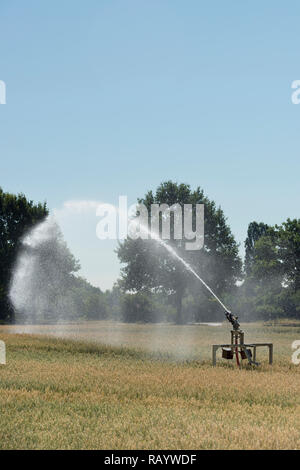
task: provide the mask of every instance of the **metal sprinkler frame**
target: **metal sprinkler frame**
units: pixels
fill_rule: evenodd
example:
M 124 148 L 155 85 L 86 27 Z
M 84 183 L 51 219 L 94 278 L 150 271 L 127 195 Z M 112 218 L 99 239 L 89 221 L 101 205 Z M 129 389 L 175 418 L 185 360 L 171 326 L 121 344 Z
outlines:
M 217 357 L 217 353 L 218 349 L 222 348 L 222 358 L 228 359 L 233 359 L 234 353 L 236 357 L 237 366 L 241 368 L 241 364 L 240 360 L 247 359 L 249 364 L 253 366 L 259 366 L 259 364 L 256 360 L 257 347 L 268 347 L 269 355 L 269 364 L 272 365 L 273 361 L 273 343 L 244 343 L 244 333 L 241 329 L 238 321 L 238 317 L 233 315 L 231 312 L 227 311 L 225 313 L 226 317 L 233 327 L 231 331 L 231 344 L 218 344 L 212 346 L 212 365 L 216 366 Z

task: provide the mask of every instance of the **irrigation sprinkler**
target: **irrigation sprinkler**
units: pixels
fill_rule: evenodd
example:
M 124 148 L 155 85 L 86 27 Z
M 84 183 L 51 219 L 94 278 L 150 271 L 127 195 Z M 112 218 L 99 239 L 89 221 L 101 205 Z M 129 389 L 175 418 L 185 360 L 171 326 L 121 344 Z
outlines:
M 212 362 L 213 366 L 216 366 L 217 355 L 217 351 L 220 347 L 222 350 L 222 358 L 229 360 L 233 359 L 235 355 L 237 366 L 241 368 L 241 360 L 247 359 L 249 364 L 252 366 L 259 366 L 259 364 L 256 360 L 257 347 L 268 347 L 269 355 L 269 364 L 271 365 L 273 362 L 273 343 L 248 343 L 248 344 L 244 342 L 244 333 L 241 329 L 238 321 L 238 317 L 234 315 L 230 312 L 226 310 L 225 315 L 227 319 L 232 325 L 233 329 L 231 331 L 231 340 L 230 344 L 220 344 L 212 346 Z
M 216 354 L 218 349 L 222 347 L 222 357 L 226 359 L 233 359 L 234 354 L 236 358 L 237 366 L 241 366 L 240 358 L 242 360 L 247 359 L 249 364 L 253 366 L 258 366 L 259 364 L 256 360 L 256 351 L 258 347 L 268 347 L 269 351 L 269 364 L 273 363 L 273 343 L 256 343 L 246 344 L 244 341 L 244 332 L 240 329 L 240 325 L 238 321 L 238 317 L 232 314 L 230 311 L 208 285 L 192 267 L 189 263 L 182 258 L 178 253 L 157 234 L 151 232 L 146 225 L 140 224 L 140 226 L 148 235 L 162 246 L 175 258 L 191 273 L 196 277 L 217 301 L 225 311 L 226 318 L 231 323 L 233 328 L 231 331 L 231 344 L 221 344 L 212 346 L 212 362 L 214 367 L 216 364 Z
M 232 314 L 230 311 L 208 285 L 189 264 L 182 258 L 178 254 L 173 248 L 157 236 L 155 240 L 163 246 L 166 250 L 170 252 L 172 256 L 182 263 L 182 265 L 196 277 L 217 301 L 225 311 L 226 318 L 231 323 L 233 328 L 231 331 L 231 343 L 227 344 L 213 345 L 212 350 L 212 362 L 214 367 L 216 364 L 217 349 L 222 348 L 222 357 L 226 359 L 233 359 L 234 355 L 235 355 L 237 366 L 241 368 L 241 361 L 247 359 L 249 364 L 252 366 L 258 366 L 259 364 L 256 360 L 257 347 L 268 347 L 269 351 L 269 364 L 273 363 L 273 343 L 256 343 L 246 344 L 244 341 L 244 332 L 240 329 L 240 325 L 238 321 L 238 317 Z M 145 231 L 149 231 L 146 226 Z

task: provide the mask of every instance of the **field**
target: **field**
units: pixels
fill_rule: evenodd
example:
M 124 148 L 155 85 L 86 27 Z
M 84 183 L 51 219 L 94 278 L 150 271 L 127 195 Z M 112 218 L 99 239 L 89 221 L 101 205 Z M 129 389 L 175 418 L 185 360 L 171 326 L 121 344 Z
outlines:
M 240 371 L 229 361 L 219 360 L 217 368 L 210 365 L 211 344 L 229 341 L 229 324 L 218 326 L 192 325 L 183 326 L 165 325 L 127 325 L 109 322 L 64 325 L 59 328 L 51 326 L 32 327 L 0 326 L 0 339 L 7 343 L 7 364 L 0 366 L 0 411 L 0 449 L 300 449 L 300 367 L 291 363 L 292 342 L 300 339 L 300 324 L 283 323 L 275 325 L 245 324 L 246 341 L 269 341 L 274 343 L 274 366 L 268 366 L 266 353 L 258 352 L 258 360 L 263 361 L 257 370 L 248 369 L 245 364 Z

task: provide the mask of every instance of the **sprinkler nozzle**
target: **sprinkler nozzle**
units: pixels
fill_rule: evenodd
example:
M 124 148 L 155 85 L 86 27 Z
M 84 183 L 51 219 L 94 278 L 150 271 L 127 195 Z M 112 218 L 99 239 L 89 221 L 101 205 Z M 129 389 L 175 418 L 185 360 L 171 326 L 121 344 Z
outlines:
M 240 325 L 238 321 L 238 317 L 233 315 L 231 312 L 227 311 L 225 311 L 225 314 L 227 319 L 232 325 L 234 330 L 238 330 L 240 329 Z

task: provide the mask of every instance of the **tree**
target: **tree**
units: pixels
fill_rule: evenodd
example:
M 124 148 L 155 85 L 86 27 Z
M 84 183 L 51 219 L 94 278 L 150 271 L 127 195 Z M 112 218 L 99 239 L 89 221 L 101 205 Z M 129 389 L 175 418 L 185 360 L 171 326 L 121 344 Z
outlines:
M 81 277 L 77 276 L 72 276 L 73 278 L 70 294 L 73 300 L 75 307 L 71 317 L 77 316 L 79 318 L 90 320 L 101 320 L 107 318 L 108 313 L 107 308 L 107 300 L 105 294 L 97 287 L 93 286 L 85 279 Z
M 262 223 L 258 223 L 254 221 L 248 225 L 247 237 L 245 241 L 245 273 L 250 274 L 252 267 L 254 259 L 254 250 L 255 244 L 259 239 L 261 237 L 267 234 L 269 227 L 267 224 Z
M 15 195 L 4 192 L 0 187 L 0 264 L 1 268 L 0 273 L 0 320 L 13 320 L 14 314 L 9 301 L 8 294 L 13 268 L 17 253 L 19 249 L 22 238 L 26 232 L 36 224 L 44 219 L 48 214 L 46 203 L 42 204 L 35 204 L 31 201 L 27 200 L 23 194 Z
M 282 262 L 285 277 L 284 280 L 289 287 L 295 292 L 300 291 L 300 219 L 288 219 L 279 227 L 277 227 L 279 240 L 279 256 Z
M 111 290 L 107 290 L 104 294 L 106 303 L 110 318 L 114 320 L 120 320 L 122 317 L 121 307 L 122 301 L 123 293 L 118 283 L 118 282 L 113 285 L 113 286 Z
M 159 185 L 154 195 L 152 191 L 147 192 L 144 198 L 137 200 L 145 205 L 150 213 L 151 204 L 167 204 L 171 206 L 175 204 L 191 204 L 193 208 L 193 223 L 195 227 L 195 204 L 204 204 L 205 209 L 204 224 L 205 229 L 203 250 L 194 251 L 185 251 L 185 240 L 176 240 L 171 229 L 171 238 L 166 242 L 203 277 L 217 294 L 222 295 L 234 286 L 241 273 L 241 261 L 238 255 L 238 247 L 231 232 L 221 208 L 217 208 L 215 202 L 209 200 L 199 187 L 193 192 L 189 185 L 175 183 L 167 180 Z M 131 239 L 127 238 L 118 248 L 117 253 L 120 260 L 123 264 L 121 285 L 125 291 L 140 292 L 163 292 L 174 300 L 176 307 L 176 323 L 180 324 L 185 321 L 182 314 L 182 301 L 187 289 L 201 291 L 203 295 L 207 295 L 205 290 L 189 271 L 162 246 L 154 240 Z
M 264 224 L 250 223 L 245 247 L 250 247 L 248 253 L 245 283 L 240 291 L 244 299 L 243 305 L 253 317 L 272 318 L 281 316 L 294 317 L 299 317 L 300 279 L 300 219 L 291 220 L 287 219 L 282 225 L 268 226 Z
M 123 321 L 130 323 L 143 321 L 144 322 L 151 322 L 155 321 L 155 315 L 153 303 L 151 301 L 151 297 L 145 293 L 142 292 L 134 294 L 127 294 L 123 296 L 122 303 L 122 309 Z
M 275 230 L 271 231 L 269 227 L 269 234 L 261 237 L 256 241 L 254 248 L 254 256 L 251 273 L 250 281 L 254 287 L 254 306 L 258 315 L 266 319 L 282 316 L 283 310 L 280 304 L 279 300 L 282 290 L 283 269 L 281 261 L 279 257 L 279 249 L 278 244 L 279 240 L 278 235 Z

